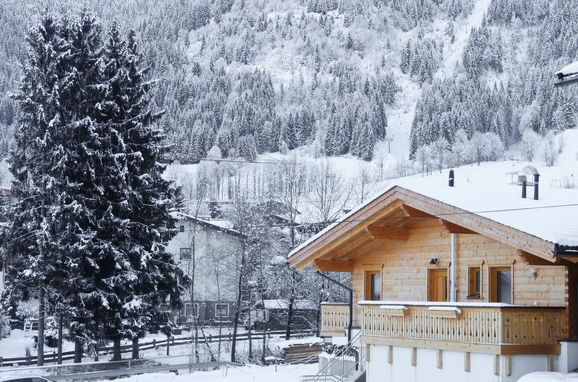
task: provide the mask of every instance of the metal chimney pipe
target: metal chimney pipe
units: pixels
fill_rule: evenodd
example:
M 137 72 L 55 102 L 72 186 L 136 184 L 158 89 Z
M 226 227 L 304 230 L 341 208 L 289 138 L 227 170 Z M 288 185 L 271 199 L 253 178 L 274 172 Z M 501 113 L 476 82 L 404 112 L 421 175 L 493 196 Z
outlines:
M 521 182 L 522 186 L 522 198 L 526 198 L 527 196 L 527 180 L 526 176 L 522 175 L 521 174 L 518 178 L 519 182 Z
M 534 174 L 534 200 L 539 200 L 539 179 L 540 175 L 538 174 Z
M 449 171 L 449 187 L 454 187 L 454 171 L 453 169 Z

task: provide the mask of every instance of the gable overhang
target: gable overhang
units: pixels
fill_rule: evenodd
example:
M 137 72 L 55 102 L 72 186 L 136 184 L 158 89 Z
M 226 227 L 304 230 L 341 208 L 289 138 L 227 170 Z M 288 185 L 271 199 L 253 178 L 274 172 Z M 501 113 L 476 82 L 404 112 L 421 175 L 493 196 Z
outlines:
M 556 244 L 485 217 L 456 207 L 399 186 L 394 186 L 379 196 L 333 225 L 305 244 L 293 251 L 289 258 L 289 264 L 299 269 L 313 265 L 324 271 L 350 272 L 354 263 L 351 260 L 355 253 L 362 253 L 364 247 L 371 245 L 376 240 L 391 241 L 407 239 L 407 228 L 398 222 L 409 221 L 413 218 L 438 220 L 450 233 L 467 234 L 480 234 L 512 247 L 550 263 L 558 263 Z

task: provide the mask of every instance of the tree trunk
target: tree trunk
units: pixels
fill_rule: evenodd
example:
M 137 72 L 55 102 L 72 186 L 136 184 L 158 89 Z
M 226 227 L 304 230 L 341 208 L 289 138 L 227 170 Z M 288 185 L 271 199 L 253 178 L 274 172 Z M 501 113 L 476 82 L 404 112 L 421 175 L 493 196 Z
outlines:
M 122 360 L 121 347 L 121 341 L 120 337 L 116 337 L 113 341 L 113 361 L 118 361 Z
M 231 351 L 231 362 L 236 362 L 236 347 L 238 326 L 240 314 L 241 307 L 242 287 L 242 282 L 244 274 L 245 258 L 245 252 L 244 247 L 242 251 L 241 261 L 241 265 L 239 273 L 237 289 L 237 293 L 236 306 L 233 323 L 233 329 Z
M 261 360 L 262 364 L 265 364 L 266 352 L 266 342 L 268 326 L 268 320 L 266 320 L 265 314 L 264 312 L 263 320 L 264 324 L 263 328 L 262 341 L 262 351 Z M 263 307 L 265 306 L 263 296 L 261 299 L 261 303 Z
M 39 303 L 38 326 L 38 332 L 37 355 L 37 366 L 44 366 L 44 351 L 45 317 L 45 299 L 44 286 L 41 280 L 39 283 Z
M 293 293 L 290 298 L 288 307 L 287 320 L 285 338 L 287 340 L 289 340 L 291 336 L 291 325 L 293 313 L 294 298 Z
M 139 338 L 137 337 L 132 339 L 132 359 L 137 360 L 135 359 L 139 359 Z
M 57 360 L 57 364 L 62 364 L 62 353 L 63 333 L 63 321 L 62 314 L 59 315 L 58 337 Z
M 74 363 L 81 363 L 82 359 L 83 352 L 82 349 L 82 342 L 80 338 L 76 337 L 75 339 L 74 346 L 75 344 L 74 355 Z
M 252 337 L 251 318 L 251 311 L 249 308 L 248 321 L 249 325 L 248 336 L 248 349 L 249 355 L 248 353 L 249 361 L 252 361 L 253 357 Z

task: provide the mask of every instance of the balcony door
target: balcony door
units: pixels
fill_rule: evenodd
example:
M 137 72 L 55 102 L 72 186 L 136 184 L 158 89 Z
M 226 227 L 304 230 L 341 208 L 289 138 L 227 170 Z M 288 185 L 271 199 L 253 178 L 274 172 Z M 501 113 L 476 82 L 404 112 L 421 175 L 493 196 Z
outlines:
M 443 269 L 430 269 L 428 276 L 428 301 L 448 301 L 448 272 L 445 268 Z
M 491 292 L 490 299 L 491 302 L 498 302 L 502 303 L 511 304 L 512 302 L 512 267 L 495 267 L 490 269 L 490 281 L 491 285 L 490 292 Z

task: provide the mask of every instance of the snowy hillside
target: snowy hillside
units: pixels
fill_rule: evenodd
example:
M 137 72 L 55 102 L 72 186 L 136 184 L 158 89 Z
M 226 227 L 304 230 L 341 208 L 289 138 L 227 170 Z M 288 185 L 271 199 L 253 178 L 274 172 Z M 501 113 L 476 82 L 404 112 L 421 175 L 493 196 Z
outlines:
M 299 0 L 277 1 L 237 0 L 188 0 L 171 7 L 168 2 L 107 0 L 90 5 L 105 27 L 114 20 L 119 9 L 125 17 L 117 19 L 123 30 L 135 28 L 144 44 L 144 53 L 159 81 L 155 97 L 157 108 L 167 110 L 161 124 L 167 132 L 173 158 L 190 163 L 205 157 L 215 145 L 223 157 L 241 157 L 253 161 L 258 155 L 302 148 L 301 155 L 318 157 L 350 155 L 366 160 L 377 158 L 405 159 L 432 156 L 443 163 L 443 150 L 454 153 L 465 140 L 496 146 L 496 152 L 482 159 L 495 161 L 506 147 L 518 142 L 526 129 L 543 135 L 575 126 L 575 93 L 567 89 L 553 90 L 554 71 L 576 58 L 577 46 L 569 36 L 575 28 L 577 10 L 566 1 L 494 0 L 393 1 L 389 0 Z M 38 17 L 48 5 L 40 0 L 29 1 L 25 7 L 15 0 L 0 3 L 0 17 L 9 37 L 0 41 L 0 129 L 5 132 L 0 139 L 0 152 L 7 153 L 18 112 L 6 93 L 15 90 L 24 53 L 25 20 Z M 66 0 L 48 10 L 74 12 L 81 7 L 76 1 Z

